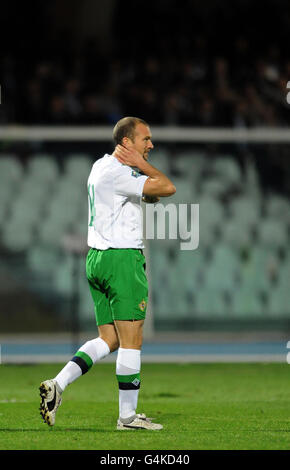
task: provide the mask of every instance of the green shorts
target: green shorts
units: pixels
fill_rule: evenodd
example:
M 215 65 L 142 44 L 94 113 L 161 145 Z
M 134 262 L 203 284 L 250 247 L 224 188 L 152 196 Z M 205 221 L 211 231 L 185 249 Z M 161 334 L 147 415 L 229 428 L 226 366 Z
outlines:
M 140 320 L 145 318 L 148 299 L 148 284 L 145 272 L 145 258 L 140 249 L 110 249 L 104 250 L 90 249 L 87 255 L 86 266 L 86 273 L 95 308 L 96 320 L 97 325 L 101 325 L 111 323 L 115 320 Z

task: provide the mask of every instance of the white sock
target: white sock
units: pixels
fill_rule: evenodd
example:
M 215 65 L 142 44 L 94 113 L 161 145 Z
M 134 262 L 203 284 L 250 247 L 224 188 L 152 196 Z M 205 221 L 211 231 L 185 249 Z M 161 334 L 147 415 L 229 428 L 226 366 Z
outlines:
M 74 381 L 83 374 L 80 368 L 75 362 L 69 361 L 54 379 L 58 384 L 62 391 L 64 391 L 67 385 L 68 385 Z
M 87 372 L 95 362 L 99 361 L 110 353 L 109 345 L 101 338 L 97 338 L 92 340 L 88 341 L 79 349 L 74 357 L 65 366 L 54 379 L 58 384 L 63 392 L 67 386 L 79 377 Z
M 125 419 L 135 415 L 137 406 L 140 383 L 141 355 L 141 350 L 120 348 L 119 347 L 116 364 L 116 373 L 119 386 L 119 417 Z

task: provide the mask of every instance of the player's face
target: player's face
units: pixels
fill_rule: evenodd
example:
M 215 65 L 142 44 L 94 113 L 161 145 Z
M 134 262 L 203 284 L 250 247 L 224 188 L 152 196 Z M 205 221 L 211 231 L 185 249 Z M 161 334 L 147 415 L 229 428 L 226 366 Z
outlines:
M 132 146 L 141 154 L 146 161 L 148 160 L 148 157 L 150 150 L 154 148 L 154 147 L 151 140 L 152 136 L 149 127 L 141 123 L 140 123 L 136 125 L 135 132 L 135 137 L 133 142 L 131 141 L 132 142 Z

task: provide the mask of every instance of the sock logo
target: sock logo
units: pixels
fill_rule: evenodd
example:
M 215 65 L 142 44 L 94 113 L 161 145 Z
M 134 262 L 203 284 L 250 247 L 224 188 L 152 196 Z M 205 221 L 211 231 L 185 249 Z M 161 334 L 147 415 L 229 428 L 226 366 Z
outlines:
M 119 389 L 122 390 L 135 390 L 139 388 L 140 388 L 140 373 L 134 373 L 136 374 L 126 375 L 118 375 L 117 373 L 117 378 L 119 385 Z
M 136 378 L 132 381 L 132 384 L 136 386 L 136 387 L 140 384 L 140 380 Z

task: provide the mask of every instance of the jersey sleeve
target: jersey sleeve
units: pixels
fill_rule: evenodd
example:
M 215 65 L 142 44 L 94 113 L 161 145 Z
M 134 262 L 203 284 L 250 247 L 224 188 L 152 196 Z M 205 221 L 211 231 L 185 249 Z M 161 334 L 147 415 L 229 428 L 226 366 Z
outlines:
M 115 174 L 114 182 L 115 192 L 120 195 L 127 196 L 142 196 L 144 184 L 148 177 L 148 176 L 140 174 L 139 172 L 126 165 L 121 165 L 117 170 Z

